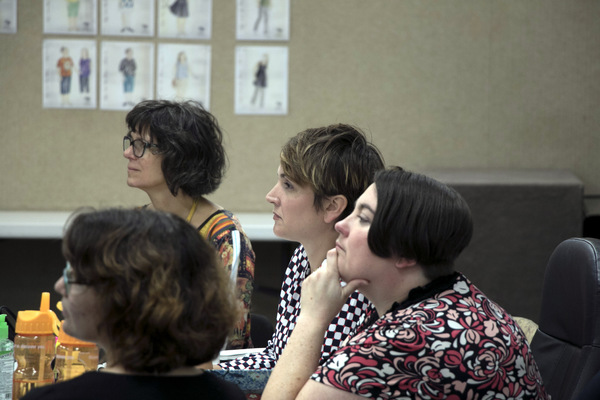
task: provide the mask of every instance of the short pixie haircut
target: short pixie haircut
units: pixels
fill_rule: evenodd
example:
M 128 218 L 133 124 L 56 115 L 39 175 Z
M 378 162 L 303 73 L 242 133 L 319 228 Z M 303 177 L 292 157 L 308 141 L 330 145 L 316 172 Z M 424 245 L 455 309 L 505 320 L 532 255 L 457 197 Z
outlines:
M 73 268 L 75 277 L 90 283 L 90 289 L 95 290 L 100 300 L 100 323 L 97 329 L 112 341 L 112 362 L 122 365 L 128 372 L 147 373 L 164 373 L 183 366 L 194 366 L 215 359 L 237 320 L 238 310 L 233 288 L 212 246 L 205 241 L 191 225 L 175 215 L 162 212 L 142 209 L 109 209 L 101 211 L 78 212 L 70 221 L 64 236 L 62 248 L 64 256 Z
M 375 184 L 377 196 L 377 207 L 368 235 L 368 243 L 372 252 L 381 257 L 402 257 L 414 260 L 424 268 L 426 276 L 430 279 L 449 274 L 453 271 L 454 261 L 469 243 L 473 232 L 473 224 L 470 210 L 466 202 L 458 192 L 444 184 L 424 175 L 406 171 L 398 166 L 378 172 L 375 177 Z
M 158 151 L 162 156 L 162 171 L 170 191 L 175 197 L 180 189 L 186 194 L 195 199 L 214 192 L 220 185 L 227 166 L 227 157 L 222 142 L 222 133 L 216 118 L 199 103 L 194 101 L 176 102 L 164 100 L 146 100 L 137 104 L 126 116 L 126 123 L 130 132 L 136 132 L 143 136 L 148 135 L 147 139 L 158 146 Z
M 364 133 L 357 128 L 347 124 L 335 124 L 324 127 L 308 129 L 291 138 L 283 147 L 280 156 L 281 167 L 285 175 L 292 181 L 302 186 L 308 185 L 314 192 L 314 206 L 317 211 L 322 209 L 323 200 L 328 196 L 343 195 L 347 199 L 348 205 L 338 219 L 340 220 L 351 213 L 355 201 L 372 182 L 376 171 L 384 168 L 384 160 L 378 149 L 368 141 Z

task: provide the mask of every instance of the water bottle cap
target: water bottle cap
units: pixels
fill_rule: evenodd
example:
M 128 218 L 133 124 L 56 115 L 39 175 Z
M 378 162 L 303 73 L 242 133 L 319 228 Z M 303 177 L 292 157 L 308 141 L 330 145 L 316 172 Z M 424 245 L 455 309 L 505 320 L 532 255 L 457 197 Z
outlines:
M 9 338 L 8 337 L 8 325 L 6 321 L 6 315 L 4 314 L 0 314 L 0 340 Z
M 48 292 L 43 292 L 40 306 L 40 310 L 27 310 L 18 312 L 15 330 L 16 334 L 43 335 L 54 334 L 58 333 L 57 325 L 58 323 L 58 319 L 55 313 L 49 309 L 50 293 Z
M 61 328 L 59 332 L 58 338 L 57 340 L 59 345 L 68 345 L 76 347 L 91 347 L 96 346 L 96 344 L 78 339 L 69 335 L 63 331 L 62 326 L 63 321 L 61 321 Z

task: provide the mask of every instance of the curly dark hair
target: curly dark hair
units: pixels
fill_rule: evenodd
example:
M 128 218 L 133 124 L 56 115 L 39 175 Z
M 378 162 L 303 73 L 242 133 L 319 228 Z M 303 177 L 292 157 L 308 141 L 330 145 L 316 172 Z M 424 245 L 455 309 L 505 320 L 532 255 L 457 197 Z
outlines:
M 75 276 L 85 280 L 101 300 L 98 330 L 111 340 L 111 361 L 131 372 L 148 373 L 164 373 L 183 366 L 194 366 L 215 359 L 237 320 L 239 310 L 232 285 L 213 247 L 188 223 L 173 214 L 143 209 L 113 209 L 79 212 L 70 220 L 64 236 L 62 248 L 64 256 L 73 268 Z
M 216 118 L 199 103 L 194 101 L 176 102 L 165 100 L 146 100 L 137 104 L 126 116 L 126 123 L 130 132 L 136 132 L 142 135 L 148 135 L 149 139 L 158 146 L 158 151 L 162 156 L 162 170 L 167 184 L 172 194 L 176 196 L 180 189 L 186 194 L 195 199 L 213 192 L 219 187 L 227 167 L 227 157 L 222 142 L 222 133 Z

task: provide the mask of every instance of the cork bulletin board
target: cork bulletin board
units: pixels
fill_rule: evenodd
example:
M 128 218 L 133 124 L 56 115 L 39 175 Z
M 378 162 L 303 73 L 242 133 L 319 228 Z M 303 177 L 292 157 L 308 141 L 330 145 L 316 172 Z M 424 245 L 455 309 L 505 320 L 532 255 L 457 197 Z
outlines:
M 230 166 L 223 184 L 210 198 L 234 212 L 270 212 L 264 197 L 274 183 L 280 146 L 302 129 L 341 122 L 357 125 L 369 134 L 389 162 L 415 170 L 430 168 L 558 168 L 571 170 L 584 182 L 586 195 L 600 195 L 600 144 L 597 133 L 600 129 L 600 45 L 600 3 L 578 0 L 483 1 L 477 0 L 314 0 L 290 1 L 288 36 L 283 40 L 238 39 L 236 32 L 236 1 L 212 1 L 211 35 L 184 41 L 188 45 L 210 46 L 210 109 L 223 127 Z M 183 43 L 179 37 L 158 37 L 158 29 L 146 36 L 122 38 L 101 33 L 76 36 L 44 33 L 44 1 L 19 0 L 16 32 L 0 32 L 0 188 L 0 210 L 69 211 L 81 206 L 107 207 L 137 205 L 148 201 L 144 193 L 126 186 L 126 161 L 122 156 L 121 141 L 126 129 L 124 121 L 126 110 L 101 110 L 98 96 L 88 109 L 48 108 L 43 107 L 43 48 L 45 39 L 74 39 L 94 42 L 93 49 L 99 57 L 104 42 L 125 40 L 154 48 L 152 57 L 158 57 L 158 46 Z M 287 54 L 287 113 L 279 115 L 248 115 L 235 113 L 235 62 L 237 46 L 285 46 Z M 98 0 L 98 16 L 100 24 L 102 2 Z

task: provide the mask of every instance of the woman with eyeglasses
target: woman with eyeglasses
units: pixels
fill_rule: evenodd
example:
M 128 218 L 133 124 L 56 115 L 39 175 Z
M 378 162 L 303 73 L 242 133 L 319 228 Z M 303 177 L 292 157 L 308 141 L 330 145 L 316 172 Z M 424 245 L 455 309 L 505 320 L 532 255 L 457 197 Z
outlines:
M 196 230 L 184 220 L 172 214 L 142 209 L 109 209 L 79 213 L 72 218 L 64 235 L 62 249 L 67 265 L 54 287 L 62 297 L 64 323 L 63 328 L 66 333 L 79 339 L 95 343 L 106 352 L 107 367 L 98 371 L 88 372 L 70 380 L 32 390 L 23 399 L 62 399 L 150 399 L 246 399 L 238 387 L 194 366 L 212 360 L 220 351 L 238 316 L 237 300 L 230 288 L 231 283 L 219 260 L 213 247 L 197 234 Z
M 210 201 L 205 196 L 216 191 L 222 181 L 227 161 L 226 154 L 222 142 L 222 132 L 215 117 L 195 101 L 175 102 L 163 100 L 147 100 L 136 105 L 125 117 L 129 132 L 123 139 L 123 153 L 127 161 L 127 185 L 140 189 L 148 195 L 150 202 L 145 208 L 170 212 L 181 217 L 197 229 L 201 236 L 207 239 L 216 248 L 225 267 L 232 275 L 236 283 L 242 314 L 228 340 L 227 349 L 251 348 L 249 315 L 254 281 L 254 270 L 255 256 L 250 241 L 245 234 L 240 223 L 233 213 Z
M 462 274 L 454 270 L 454 261 L 470 241 L 473 230 L 472 217 L 467 203 L 454 189 L 423 175 L 394 168 L 378 172 L 373 183 L 356 201 L 353 212 L 334 226 L 339 234 L 334 248 L 327 252 L 327 263 L 308 277 L 302 287 L 301 312 L 287 346 L 271 374 L 262 396 L 262 400 L 309 399 L 528 399 L 548 399 L 542 380 L 525 335 L 510 315 L 486 296 Z M 322 336 L 330 320 L 357 288 L 374 304 L 376 311 L 330 357 L 319 364 Z

